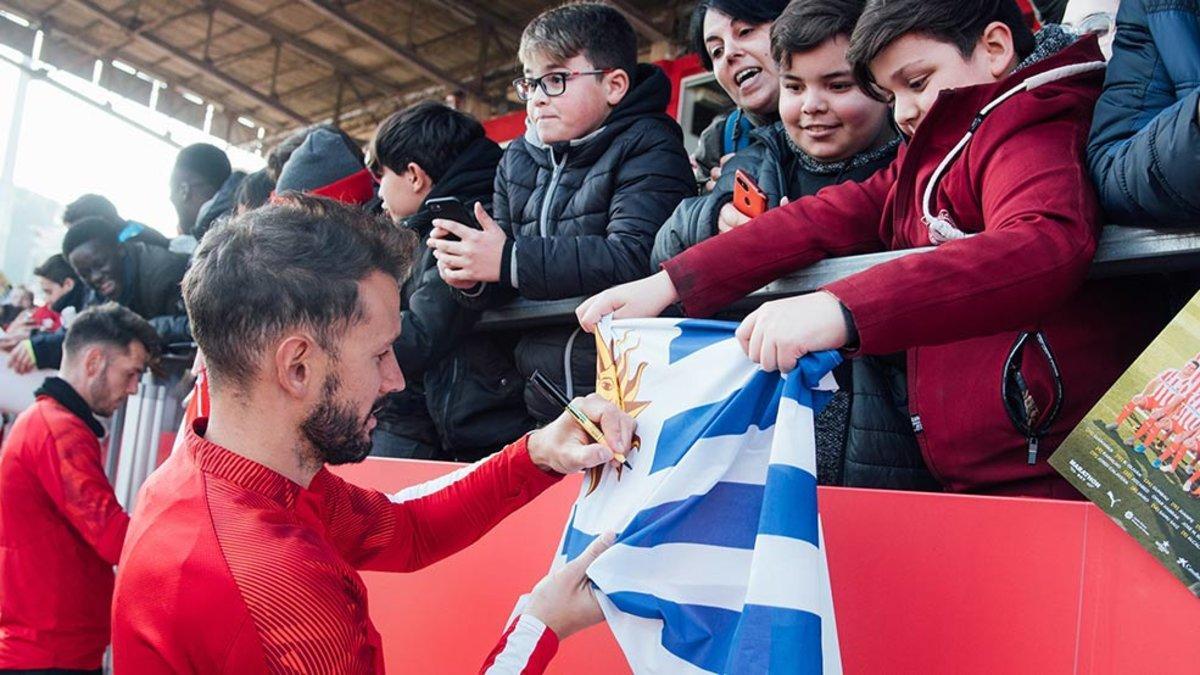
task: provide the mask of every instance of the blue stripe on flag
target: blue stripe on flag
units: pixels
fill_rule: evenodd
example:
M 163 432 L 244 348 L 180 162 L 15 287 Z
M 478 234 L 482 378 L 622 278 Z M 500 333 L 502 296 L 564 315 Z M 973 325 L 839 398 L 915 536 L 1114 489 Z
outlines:
M 573 507 L 564 537 L 560 554 L 565 555 L 568 561 L 573 560 L 581 554 L 586 548 L 599 534 L 588 534 L 574 527 L 574 522 L 578 506 L 578 504 Z
M 752 426 L 764 429 L 774 425 L 778 411 L 782 390 L 780 374 L 757 371 L 744 386 L 722 401 L 684 411 L 665 421 L 661 429 L 650 474 L 676 465 L 696 442 L 704 438 L 744 434 Z
M 597 538 L 598 534 L 589 534 L 571 526 L 568 530 L 564 538 L 562 553 L 565 554 L 568 561 L 573 560 L 581 554 L 593 540 Z
M 819 547 L 817 509 L 816 478 L 805 470 L 790 465 L 770 464 L 768 470 L 760 520 L 758 524 L 758 533 L 800 539 Z
M 669 364 L 674 364 L 679 360 L 721 341 L 734 338 L 734 334 L 737 326 L 735 322 L 706 320 L 683 320 L 675 325 L 682 332 L 672 339 L 669 346 Z
M 722 482 L 713 486 L 706 494 L 694 495 L 685 499 L 660 505 L 643 510 L 636 515 L 624 531 L 634 533 L 626 538 L 618 538 L 619 542 L 630 546 L 651 547 L 668 543 L 682 543 L 703 544 L 742 549 L 753 549 L 764 494 L 762 485 Z
M 745 605 L 734 636 L 728 664 L 720 672 L 733 674 L 748 673 L 785 673 L 797 675 L 820 675 L 823 671 L 821 629 L 821 619 L 819 615 L 799 610 L 759 605 Z
M 672 654 L 699 667 L 712 672 L 722 672 L 732 645 L 740 613 L 732 610 L 707 606 L 678 604 L 651 595 L 628 591 L 620 591 L 608 595 L 609 600 L 621 611 L 645 618 L 662 620 L 664 624 L 661 640 L 662 646 Z

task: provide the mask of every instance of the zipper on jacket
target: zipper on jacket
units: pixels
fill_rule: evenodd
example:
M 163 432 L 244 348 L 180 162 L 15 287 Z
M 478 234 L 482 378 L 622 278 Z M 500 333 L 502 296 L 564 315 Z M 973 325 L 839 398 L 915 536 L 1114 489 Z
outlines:
M 549 149 L 550 157 L 553 168 L 549 185 L 543 197 L 543 201 L 539 216 L 539 235 L 543 237 L 549 236 L 549 215 L 552 202 L 561 178 L 562 171 L 565 166 L 567 155 L 564 150 L 561 164 L 556 161 L 554 149 Z

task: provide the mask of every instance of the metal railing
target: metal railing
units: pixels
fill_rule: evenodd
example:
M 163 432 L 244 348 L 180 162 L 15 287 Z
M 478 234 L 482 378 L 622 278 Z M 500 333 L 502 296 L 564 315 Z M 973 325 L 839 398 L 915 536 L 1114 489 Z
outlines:
M 1200 232 L 1166 231 L 1116 226 L 1106 226 L 1103 231 L 1091 272 L 1092 277 L 1106 277 L 1153 272 L 1164 272 L 1200 266 Z M 769 300 L 814 291 L 827 284 L 897 258 L 925 253 L 934 249 L 928 247 L 914 249 L 876 253 L 823 260 L 795 274 L 772 283 L 730 307 L 733 312 L 746 312 Z M 518 299 L 507 305 L 485 313 L 477 325 L 481 330 L 508 330 L 547 325 L 561 325 L 575 322 L 574 309 L 585 299 L 581 297 L 549 301 L 532 301 Z

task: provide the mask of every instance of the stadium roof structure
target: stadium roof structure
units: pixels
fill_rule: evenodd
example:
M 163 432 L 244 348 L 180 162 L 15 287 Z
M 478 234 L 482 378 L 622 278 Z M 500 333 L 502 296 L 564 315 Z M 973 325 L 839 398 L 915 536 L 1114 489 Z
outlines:
M 336 122 L 361 139 L 389 112 L 415 101 L 461 92 L 470 111 L 485 119 L 517 108 L 507 86 L 517 73 L 516 46 L 526 21 L 557 2 L 530 0 L 0 0 L 0 11 L 12 20 L 0 20 L 0 42 L 28 55 L 37 48 L 39 61 L 75 74 L 250 150 L 267 146 L 293 129 L 314 123 Z M 678 52 L 694 0 L 609 0 L 629 17 L 651 58 L 668 58 Z

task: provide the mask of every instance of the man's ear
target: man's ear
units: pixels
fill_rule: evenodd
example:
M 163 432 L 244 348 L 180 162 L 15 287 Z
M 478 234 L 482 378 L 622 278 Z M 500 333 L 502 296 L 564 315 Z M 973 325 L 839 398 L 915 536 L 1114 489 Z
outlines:
M 86 347 L 83 357 L 83 363 L 85 375 L 90 379 L 98 375 L 104 368 L 106 360 L 106 354 L 100 345 L 94 344 Z
M 407 178 L 410 183 L 412 189 L 415 194 L 422 194 L 432 189 L 433 185 L 433 181 L 427 172 L 418 164 L 414 162 L 410 162 L 406 167 Z
M 623 69 L 617 69 L 604 76 L 604 85 L 606 101 L 610 107 L 615 107 L 624 97 L 630 87 L 630 75 Z
M 1016 52 L 1012 33 L 1010 28 L 1002 22 L 995 21 L 986 26 L 976 48 L 985 59 L 990 73 L 995 80 L 1000 80 L 1007 76 L 1017 64 Z
M 313 387 L 321 384 L 317 379 L 318 362 L 325 356 L 310 334 L 298 333 L 288 336 L 279 343 L 274 354 L 274 370 L 278 386 L 289 396 L 299 399 L 307 398 Z
M 75 279 L 71 277 L 66 277 L 60 285 L 64 288 L 66 292 L 69 292 L 75 288 Z

